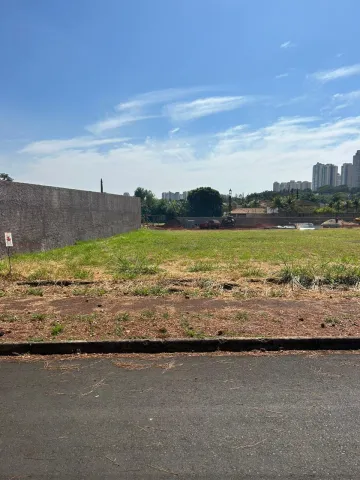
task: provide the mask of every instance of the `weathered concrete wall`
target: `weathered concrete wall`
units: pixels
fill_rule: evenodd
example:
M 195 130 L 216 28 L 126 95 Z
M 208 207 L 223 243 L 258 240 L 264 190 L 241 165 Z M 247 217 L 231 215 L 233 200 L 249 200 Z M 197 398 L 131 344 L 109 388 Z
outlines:
M 41 251 L 73 244 L 79 240 L 87 240 L 107 237 L 117 234 L 140 228 L 141 224 L 141 210 L 139 198 L 93 192 L 19 183 L 0 181 L 0 255 L 5 254 L 4 232 L 12 232 L 14 244 L 13 252 L 22 252 Z

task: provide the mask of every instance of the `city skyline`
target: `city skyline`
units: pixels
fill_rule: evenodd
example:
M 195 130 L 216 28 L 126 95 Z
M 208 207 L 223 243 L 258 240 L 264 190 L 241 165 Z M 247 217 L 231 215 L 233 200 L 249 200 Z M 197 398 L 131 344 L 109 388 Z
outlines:
M 341 165 L 317 162 L 312 169 L 312 182 L 291 180 L 286 182 L 274 181 L 272 191 L 277 192 L 292 190 L 303 190 L 310 187 L 313 191 L 317 191 L 321 186 L 330 186 L 335 187 L 343 185 L 349 188 L 360 188 L 360 150 L 357 150 L 353 157 L 353 163 L 345 162 Z M 339 172 L 339 167 L 341 168 L 341 172 Z
M 360 188 L 360 150 L 357 150 L 353 157 L 353 163 L 347 162 L 342 164 L 341 169 L 341 173 L 338 172 L 338 165 L 330 164 L 323 164 L 319 162 L 313 166 L 312 189 L 316 192 L 320 187 L 329 185 L 335 187 L 342 185 L 346 186 L 349 188 Z

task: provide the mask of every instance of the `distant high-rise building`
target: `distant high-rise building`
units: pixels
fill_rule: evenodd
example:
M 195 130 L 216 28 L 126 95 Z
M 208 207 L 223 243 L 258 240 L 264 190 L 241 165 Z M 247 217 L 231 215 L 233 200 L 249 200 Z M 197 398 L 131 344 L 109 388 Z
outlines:
M 298 181 L 292 180 L 289 182 L 274 182 L 273 185 L 273 191 L 276 192 L 282 192 L 286 191 L 289 192 L 298 190 L 302 190 L 311 189 L 311 182 L 305 181 Z
M 305 181 L 301 182 L 301 190 L 304 190 L 311 189 L 312 185 L 312 183 L 308 181 Z
M 176 193 L 170 192 L 163 192 L 162 195 L 162 199 L 165 200 L 171 201 L 175 200 L 177 201 L 181 200 L 185 200 L 187 199 L 188 191 L 187 193 L 186 191 L 181 194 L 180 192 L 174 192 Z
M 338 166 L 331 164 L 322 164 L 318 162 L 317 164 L 313 166 L 313 176 L 312 187 L 315 192 L 321 187 L 327 185 L 335 187 L 337 186 L 338 178 Z
M 359 149 L 353 157 L 353 169 L 352 171 L 353 175 L 353 179 L 352 186 L 355 188 L 360 188 L 360 151 Z
M 326 167 L 326 177 L 327 181 L 326 185 L 330 185 L 334 187 L 338 186 L 338 166 L 331 164 L 327 164 Z
M 345 185 L 351 188 L 353 184 L 353 164 L 351 163 L 344 163 L 341 168 L 341 185 Z
M 318 162 L 317 164 L 313 166 L 312 186 L 313 190 L 316 191 L 322 186 L 323 186 L 323 173 L 325 165 Z
M 296 190 L 297 186 L 296 187 L 297 183 L 295 180 L 290 180 L 289 185 L 290 191 L 292 190 Z

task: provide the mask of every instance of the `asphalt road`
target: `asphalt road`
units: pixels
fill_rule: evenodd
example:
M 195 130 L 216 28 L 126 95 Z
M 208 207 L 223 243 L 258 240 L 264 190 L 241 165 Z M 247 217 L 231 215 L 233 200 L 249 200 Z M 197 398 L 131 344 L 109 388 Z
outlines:
M 9 480 L 62 478 L 67 479 L 276 479 L 360 479 L 360 355 L 343 354 L 319 356 L 309 355 L 274 356 L 186 357 L 162 358 L 145 360 L 101 358 L 61 362 L 48 359 L 33 363 L 0 361 L 0 478 Z

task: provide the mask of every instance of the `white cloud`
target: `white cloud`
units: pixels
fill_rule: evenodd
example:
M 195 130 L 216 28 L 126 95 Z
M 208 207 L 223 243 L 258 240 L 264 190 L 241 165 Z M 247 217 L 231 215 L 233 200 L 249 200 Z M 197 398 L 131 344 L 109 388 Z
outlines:
M 278 75 L 277 76 L 276 74 L 275 79 L 279 79 L 284 78 L 289 76 L 289 74 L 287 73 L 283 73 Z
M 280 117 L 277 122 L 277 125 L 296 125 L 306 123 L 311 123 L 320 120 L 320 118 L 318 117 L 304 117 L 296 116 L 294 117 Z
M 343 104 L 337 105 L 338 106 L 334 107 L 333 112 L 336 111 L 338 111 L 348 107 L 350 105 L 346 103 Z
M 348 104 L 352 103 L 352 102 L 360 100 L 360 90 L 355 90 L 357 91 L 353 91 L 345 93 L 338 93 L 334 95 L 333 96 L 333 100 L 337 102 L 345 102 Z
M 220 132 L 217 133 L 216 136 L 222 138 L 231 137 L 238 134 L 241 130 L 242 131 L 249 126 L 247 125 L 239 125 L 232 127 L 224 131 Z
M 47 155 L 70 149 L 89 149 L 105 145 L 116 144 L 129 140 L 126 138 L 118 138 L 96 139 L 92 137 L 75 137 L 75 138 L 63 140 L 46 140 L 34 142 L 27 145 L 17 153 L 24 153 L 38 155 Z
M 161 113 L 149 113 L 148 108 L 157 104 L 164 104 L 184 97 L 188 97 L 198 93 L 213 89 L 213 87 L 206 87 L 175 88 L 153 91 L 137 95 L 124 102 L 117 105 L 114 109 L 120 113 L 99 121 L 86 127 L 87 130 L 96 135 L 102 134 L 105 131 L 117 129 L 123 126 L 131 124 L 136 122 L 159 117 Z
M 280 46 L 280 48 L 285 49 L 291 48 L 296 46 L 295 43 L 294 43 L 290 41 L 287 41 L 283 43 Z
M 166 138 L 162 140 L 149 138 L 139 143 L 114 145 L 111 149 L 97 151 L 90 146 L 82 149 L 61 150 L 34 158 L 28 151 L 26 166 L 19 164 L 19 170 L 10 172 L 17 180 L 77 188 L 92 189 L 97 187 L 100 170 L 105 182 L 106 191 L 115 193 L 125 191 L 132 191 L 140 185 L 150 188 L 158 194 L 166 190 L 186 190 L 203 185 L 210 185 L 224 192 L 228 191 L 230 178 L 233 191 L 243 192 L 258 191 L 271 188 L 272 181 L 293 178 L 311 179 L 311 168 L 317 161 L 338 164 L 351 160 L 360 143 L 360 117 L 350 117 L 322 123 L 315 117 L 282 117 L 271 123 L 255 128 L 244 125 L 236 125 L 220 132 L 197 136 Z
M 138 109 L 142 109 L 146 106 L 157 104 L 161 104 L 173 101 L 177 99 L 181 98 L 198 93 L 210 90 L 213 88 L 204 86 L 202 87 L 176 88 L 171 88 L 162 90 L 158 90 L 145 93 L 137 95 L 125 102 L 118 104 L 115 108 L 119 111 Z
M 360 100 L 360 90 L 355 90 L 357 91 L 352 91 L 344 93 L 338 93 L 333 95 L 330 103 L 323 108 L 324 111 L 330 111 L 330 115 L 335 113 L 336 115 L 341 110 L 358 104 Z
M 172 121 L 179 122 L 187 121 L 214 114 L 239 108 L 254 100 L 254 97 L 238 96 L 219 96 L 217 97 L 211 97 L 198 99 L 190 102 L 177 103 L 168 105 L 164 110 L 165 115 L 171 118 Z
M 360 74 L 360 64 L 354 64 L 354 65 L 342 67 L 335 69 L 331 70 L 319 71 L 312 74 L 309 76 L 323 83 L 331 81 L 338 79 Z
M 178 126 L 177 128 L 175 128 L 169 131 L 170 136 L 171 135 L 173 135 L 181 130 L 180 129 Z
M 123 114 L 125 115 L 120 115 L 108 118 L 95 123 L 86 127 L 86 131 L 87 130 L 95 135 L 99 135 L 106 131 L 111 130 L 117 129 L 123 126 L 131 124 L 136 122 L 158 117 L 155 115 L 145 115 L 127 114 Z

